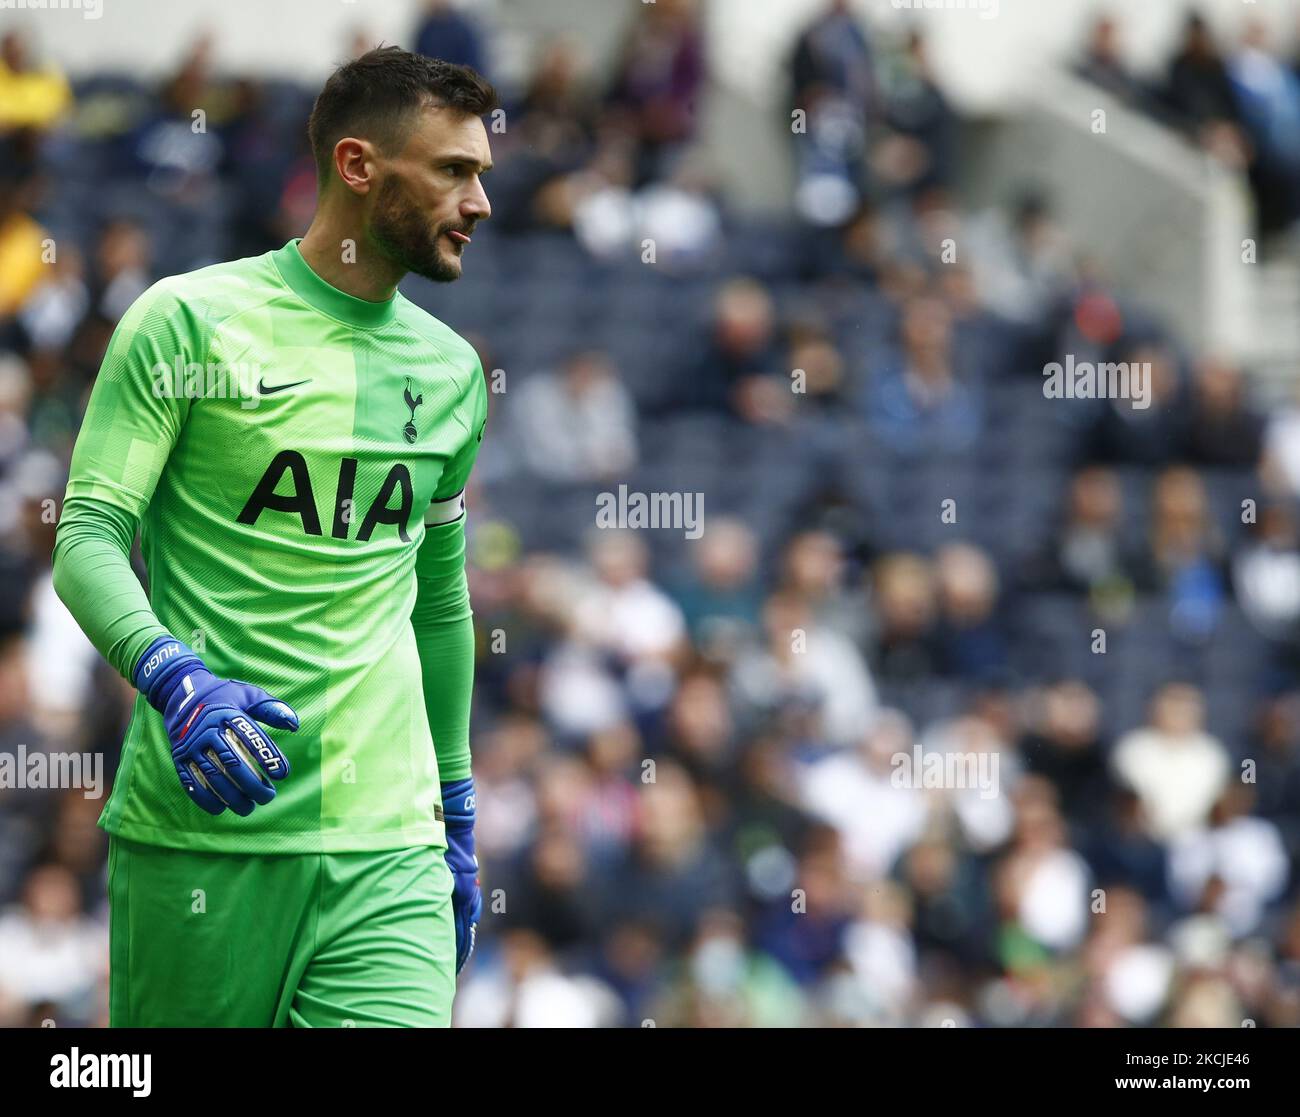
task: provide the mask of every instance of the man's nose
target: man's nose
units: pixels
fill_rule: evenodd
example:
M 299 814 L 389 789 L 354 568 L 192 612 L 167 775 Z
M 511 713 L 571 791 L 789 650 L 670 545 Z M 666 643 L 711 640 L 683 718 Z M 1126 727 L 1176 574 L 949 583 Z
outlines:
M 472 191 L 462 202 L 460 209 L 462 216 L 476 220 L 485 220 L 491 216 L 491 206 L 486 194 L 480 182 L 476 180 Z

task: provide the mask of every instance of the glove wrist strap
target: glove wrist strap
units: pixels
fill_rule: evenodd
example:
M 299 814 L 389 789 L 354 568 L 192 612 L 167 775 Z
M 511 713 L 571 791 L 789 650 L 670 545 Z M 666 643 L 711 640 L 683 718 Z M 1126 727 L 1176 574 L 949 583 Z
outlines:
M 444 821 L 448 829 L 461 829 L 473 826 L 475 818 L 476 798 L 473 777 L 441 784 L 441 794 L 443 803 Z
M 135 686 L 155 709 L 165 713 L 168 699 L 177 681 L 187 672 L 204 668 L 202 661 L 191 649 L 171 636 L 163 636 L 154 641 L 142 655 L 136 665 L 132 677 Z

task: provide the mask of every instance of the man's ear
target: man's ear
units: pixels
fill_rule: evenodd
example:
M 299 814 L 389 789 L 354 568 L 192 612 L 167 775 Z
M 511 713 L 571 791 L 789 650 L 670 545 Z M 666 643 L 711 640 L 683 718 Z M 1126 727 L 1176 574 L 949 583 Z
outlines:
M 355 194 L 363 195 L 369 192 L 374 179 L 375 167 L 374 151 L 372 145 L 366 141 L 353 137 L 344 137 L 337 142 L 333 150 L 334 167 L 339 178 L 346 187 Z

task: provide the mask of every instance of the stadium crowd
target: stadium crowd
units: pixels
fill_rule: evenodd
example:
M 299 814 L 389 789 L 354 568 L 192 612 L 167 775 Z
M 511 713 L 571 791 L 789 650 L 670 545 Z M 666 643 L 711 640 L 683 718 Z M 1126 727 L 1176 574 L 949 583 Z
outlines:
M 804 109 L 791 217 L 758 219 L 732 212 L 696 142 L 709 62 L 692 5 L 665 0 L 638 8 L 608 79 L 567 39 L 545 45 L 526 84 L 510 89 L 489 190 L 495 207 L 455 285 L 408 280 L 404 293 L 475 341 L 492 388 L 492 414 L 469 496 L 469 569 L 479 642 L 473 736 L 485 916 L 455 1007 L 460 1024 L 480 1026 L 1059 1025 L 1300 1026 L 1300 906 L 1293 867 L 1300 849 L 1300 410 L 1258 413 L 1247 373 L 1219 355 L 1191 351 L 1096 271 L 1032 185 L 993 211 L 970 212 L 954 189 L 960 121 L 930 72 L 922 37 L 876 38 L 837 2 L 789 44 L 790 92 L 771 128 L 789 131 L 789 109 Z M 315 189 L 304 125 L 313 90 L 214 70 L 211 42 L 199 42 L 159 87 L 116 73 L 66 80 L 13 32 L 0 44 L 0 752 L 82 751 L 103 757 L 111 780 L 133 691 L 101 661 L 53 594 L 49 564 L 65 473 L 80 414 L 113 326 L 156 277 L 277 247 L 304 229 Z M 106 1016 L 105 836 L 95 826 L 103 801 L 76 790 L 0 789 L 0 1022 L 104 1023 Z M 1042 370 L 1065 355 L 1149 368 L 1150 402 L 1046 398 Z M 598 528 L 597 497 L 625 486 L 633 493 L 702 494 L 703 532 Z M 488 30 L 437 2 L 410 45 L 487 66 Z M 1192 40 L 1171 71 L 1194 119 L 1212 122 L 1203 52 Z M 1127 90 L 1098 33 L 1088 75 Z M 946 237 L 964 246 L 957 263 L 942 262 Z

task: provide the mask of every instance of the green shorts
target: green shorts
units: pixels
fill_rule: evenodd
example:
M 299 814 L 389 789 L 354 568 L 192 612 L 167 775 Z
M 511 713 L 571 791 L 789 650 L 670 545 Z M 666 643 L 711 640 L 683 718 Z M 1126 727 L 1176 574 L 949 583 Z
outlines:
M 455 934 L 451 903 L 453 882 L 441 847 L 430 846 L 375 852 L 294 855 L 232 854 L 170 849 L 109 836 L 110 1026 L 115 1027 L 449 1027 L 455 986 Z

